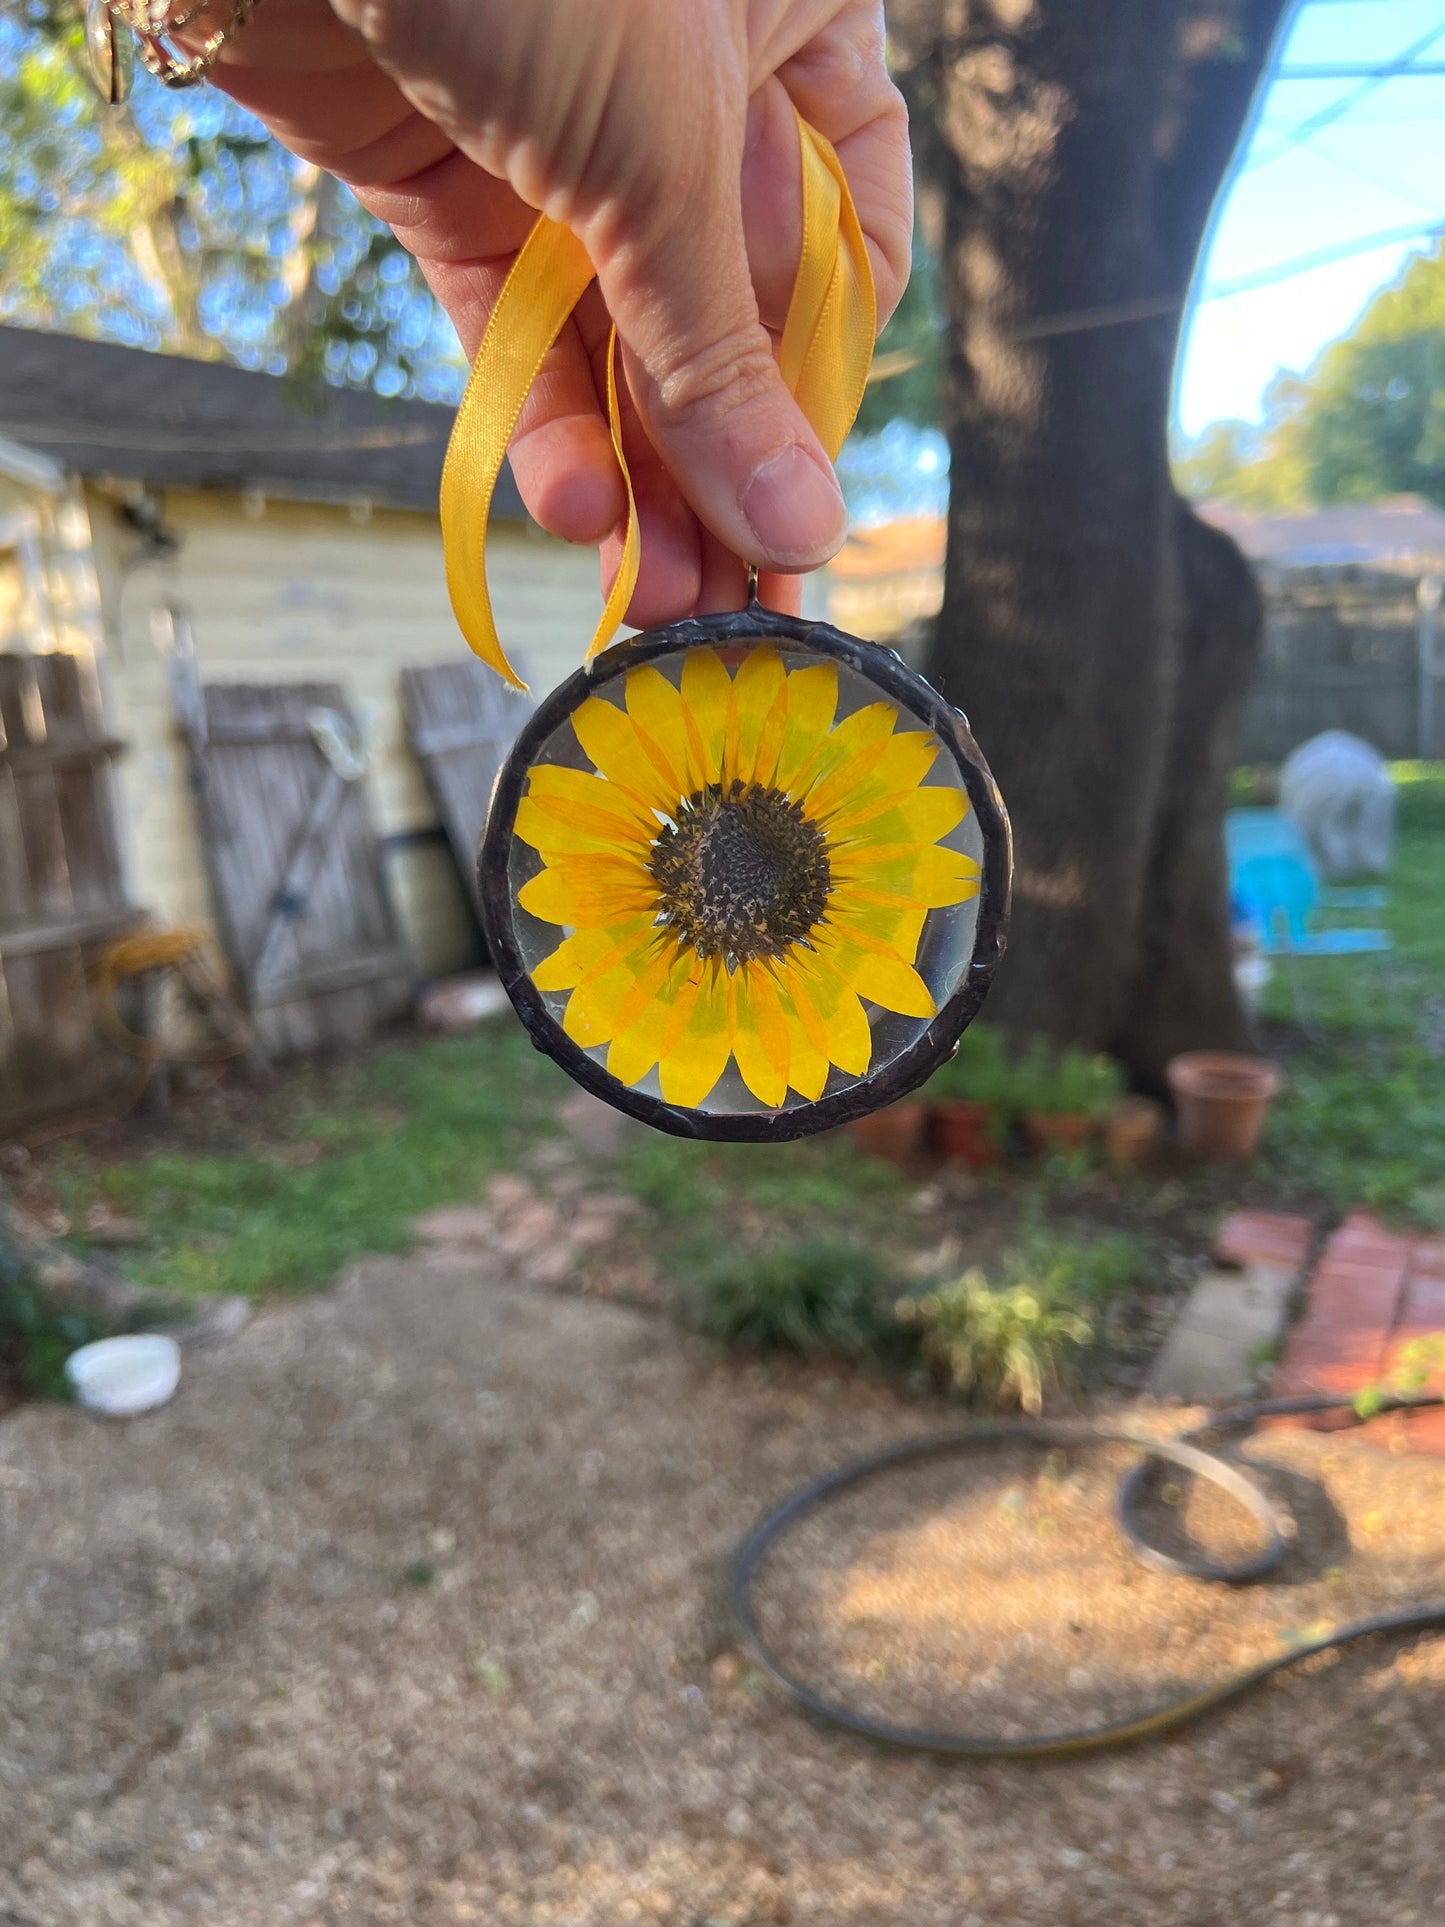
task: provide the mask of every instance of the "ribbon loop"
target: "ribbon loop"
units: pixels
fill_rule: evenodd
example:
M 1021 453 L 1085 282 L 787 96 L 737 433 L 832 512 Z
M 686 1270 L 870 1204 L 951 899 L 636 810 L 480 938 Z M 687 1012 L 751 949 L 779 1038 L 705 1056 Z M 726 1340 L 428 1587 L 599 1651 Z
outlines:
M 495 486 L 523 407 L 546 357 L 595 275 L 585 249 L 569 229 L 543 215 L 537 221 L 512 266 L 486 328 L 453 428 L 441 481 L 441 521 L 448 588 L 458 624 L 471 650 L 515 687 L 524 690 L 498 636 L 486 575 L 485 538 Z M 859 409 L 872 356 L 876 326 L 875 294 L 867 247 L 843 171 L 829 142 L 799 116 L 804 241 L 778 356 L 783 377 L 832 459 L 836 458 Z M 608 414 L 613 445 L 627 490 L 628 508 L 621 566 L 587 653 L 588 661 L 612 640 L 631 600 L 640 566 L 640 540 L 634 492 L 623 448 L 619 400 L 616 329 L 608 348 Z

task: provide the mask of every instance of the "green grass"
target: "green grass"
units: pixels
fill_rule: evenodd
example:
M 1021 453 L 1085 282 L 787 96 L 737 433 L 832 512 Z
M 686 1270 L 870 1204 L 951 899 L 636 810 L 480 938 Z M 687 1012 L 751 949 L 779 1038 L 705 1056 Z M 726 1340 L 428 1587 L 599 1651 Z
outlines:
M 100 1196 L 145 1224 L 152 1237 L 129 1267 L 141 1281 L 175 1295 L 233 1291 L 251 1297 L 317 1288 L 358 1255 L 405 1249 L 410 1219 L 440 1203 L 479 1196 L 489 1176 L 515 1163 L 529 1141 L 548 1128 L 552 1105 L 564 1087 L 560 1073 L 533 1050 L 520 1029 L 507 1024 L 461 1039 L 404 1046 L 381 1053 L 354 1071 L 330 1079 L 304 1078 L 285 1088 L 255 1147 L 240 1150 L 178 1151 L 107 1165 L 76 1155 L 62 1169 L 59 1189 L 74 1221 L 82 1221 L 86 1202 Z
M 620 1175 L 625 1186 L 673 1228 L 688 1229 L 704 1217 L 721 1214 L 787 1212 L 792 1233 L 827 1232 L 841 1221 L 876 1230 L 893 1220 L 904 1181 L 893 1167 L 860 1154 L 847 1138 L 836 1135 L 779 1146 L 706 1144 L 660 1136 L 636 1139 L 624 1153 Z
M 1394 945 L 1385 957 L 1306 961 L 1296 967 L 1302 1013 L 1314 1036 L 1281 1031 L 1289 1082 L 1271 1118 L 1266 1167 L 1341 1206 L 1362 1202 L 1394 1218 L 1430 1225 L 1445 1224 L 1445 765 L 1395 765 L 1399 794 L 1397 841 L 1386 910 L 1350 918 L 1386 927 Z M 1288 979 L 1279 967 L 1267 993 L 1265 1015 L 1279 1026 L 1295 1024 Z

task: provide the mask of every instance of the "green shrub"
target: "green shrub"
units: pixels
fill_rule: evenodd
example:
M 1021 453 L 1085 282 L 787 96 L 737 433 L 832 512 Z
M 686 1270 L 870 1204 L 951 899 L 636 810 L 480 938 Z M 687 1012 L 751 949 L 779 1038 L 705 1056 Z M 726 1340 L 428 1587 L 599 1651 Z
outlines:
M 821 1238 L 809 1238 L 761 1252 L 729 1252 L 699 1266 L 683 1289 L 683 1311 L 692 1325 L 710 1338 L 737 1349 L 835 1355 L 857 1359 L 874 1349 L 891 1328 L 877 1255 L 865 1248 Z
M 1105 1117 L 1125 1086 L 1121 1067 L 1105 1055 L 1071 1050 L 1055 1053 L 1042 1038 L 1034 1038 L 1012 1076 L 1016 1106 L 1024 1112 L 1078 1115 L 1098 1119 Z
M 917 1328 L 924 1358 L 956 1388 L 977 1403 L 1000 1410 L 1016 1406 L 1033 1415 L 1041 1411 L 1045 1386 L 1059 1382 L 1067 1349 L 1088 1344 L 1094 1332 L 1088 1319 L 1065 1304 L 1051 1302 L 1040 1288 L 1021 1282 L 1000 1290 L 992 1288 L 977 1268 L 921 1297 L 900 1299 L 896 1309 L 901 1321 Z
M 70 1352 L 106 1334 L 104 1328 L 90 1318 L 54 1309 L 34 1271 L 32 1258 L 15 1234 L 0 1196 L 0 1379 L 8 1377 L 18 1390 L 40 1397 L 64 1400 L 72 1395 L 63 1369 Z
M 1104 1306 L 1117 1298 L 1138 1282 L 1145 1265 L 1145 1250 L 1139 1240 L 1126 1233 L 1109 1232 L 1085 1239 L 1072 1238 L 1034 1226 L 1026 1229 L 1018 1246 L 1004 1258 L 1005 1282 L 1030 1287 L 1051 1305 L 1072 1302 L 1090 1306 Z
M 930 1078 L 925 1095 L 941 1101 L 964 1101 L 989 1105 L 1008 1113 L 1015 1108 L 1014 1074 L 1008 1061 L 1004 1036 L 999 1030 L 975 1024 L 964 1032 L 952 1057 Z

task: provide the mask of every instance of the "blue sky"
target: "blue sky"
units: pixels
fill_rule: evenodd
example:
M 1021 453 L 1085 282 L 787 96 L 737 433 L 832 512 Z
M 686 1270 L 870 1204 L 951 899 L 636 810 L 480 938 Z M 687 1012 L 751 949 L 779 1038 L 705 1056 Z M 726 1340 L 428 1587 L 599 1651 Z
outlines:
M 1376 87 L 1343 117 L 1295 141 L 1289 132 L 1362 84 L 1352 79 L 1275 80 L 1264 97 L 1258 121 L 1224 199 L 1196 281 L 1199 299 L 1186 328 L 1177 379 L 1176 405 L 1181 428 L 1191 436 L 1216 418 L 1258 419 L 1265 386 L 1280 368 L 1306 369 L 1324 344 L 1348 329 L 1375 290 L 1395 277 L 1406 257 L 1429 240 L 1398 240 L 1250 291 L 1211 298 L 1211 289 L 1361 238 L 1417 223 L 1445 223 L 1445 77 L 1442 73 L 1392 79 Z M 1280 67 L 1334 63 L 1385 63 L 1438 27 L 1439 39 L 1418 57 L 1445 68 L 1445 0 L 1300 0 L 1280 51 Z

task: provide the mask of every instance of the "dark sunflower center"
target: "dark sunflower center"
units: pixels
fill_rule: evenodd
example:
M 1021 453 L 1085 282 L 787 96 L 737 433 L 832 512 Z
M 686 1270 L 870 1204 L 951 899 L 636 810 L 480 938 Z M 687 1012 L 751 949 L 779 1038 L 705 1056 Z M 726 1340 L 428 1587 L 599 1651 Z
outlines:
M 681 941 L 705 957 L 732 958 L 739 962 L 782 954 L 788 946 L 806 937 L 823 916 L 832 882 L 825 836 L 796 803 L 776 789 L 734 781 L 725 794 L 717 785 L 692 795 L 679 808 L 675 827 L 665 828 L 653 845 L 649 866 L 660 893 L 662 917 Z

